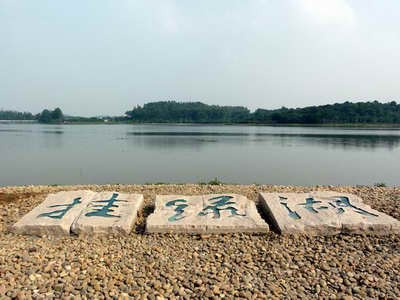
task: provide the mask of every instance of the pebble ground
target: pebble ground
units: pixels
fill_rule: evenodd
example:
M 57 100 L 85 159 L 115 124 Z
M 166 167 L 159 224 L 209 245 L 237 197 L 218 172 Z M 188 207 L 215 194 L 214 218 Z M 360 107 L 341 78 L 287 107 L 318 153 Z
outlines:
M 301 192 L 313 190 L 331 190 L 356 194 L 375 209 L 390 215 L 400 220 L 400 188 L 368 187 L 305 187 L 221 185 L 105 185 L 101 186 L 33 186 L 0 188 L 0 299 L 215 299 L 400 299 L 400 235 L 391 235 L 380 237 L 342 234 L 329 237 L 281 236 L 273 231 L 266 234 L 186 235 L 180 234 L 145 234 L 145 219 L 154 209 L 155 194 L 179 194 L 236 193 L 244 195 L 257 202 L 257 192 Z M 145 205 L 130 236 L 64 237 L 40 237 L 17 235 L 9 232 L 8 228 L 47 197 L 48 193 L 80 189 L 103 190 L 138 193 L 144 193 Z

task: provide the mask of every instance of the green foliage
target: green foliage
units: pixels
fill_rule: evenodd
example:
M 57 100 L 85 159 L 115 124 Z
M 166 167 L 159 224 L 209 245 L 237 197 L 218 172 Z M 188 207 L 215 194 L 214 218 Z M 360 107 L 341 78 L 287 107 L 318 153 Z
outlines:
M 44 110 L 43 110 L 41 114 L 39 116 L 39 122 L 44 123 L 50 123 L 52 119 L 51 114 L 52 113 L 48 110 L 46 109 Z
M 336 124 L 340 123 L 353 124 L 382 123 L 400 123 L 400 105 L 393 101 L 388 103 L 379 103 L 378 101 L 353 103 L 349 102 L 338 104 L 317 106 L 313 106 L 302 108 L 293 108 L 291 109 L 284 107 L 274 110 L 257 109 L 253 114 L 247 108 L 243 107 L 209 105 L 199 102 L 182 103 L 173 101 L 149 102 L 145 105 L 136 107 L 131 111 L 126 112 L 130 120 L 137 122 L 164 123 L 250 123 L 273 124 Z
M 245 123 L 268 124 L 342 124 L 352 125 L 375 124 L 400 124 L 400 105 L 395 102 L 381 103 L 377 101 L 352 103 L 351 102 L 337 103 L 330 105 L 313 106 L 302 108 L 283 108 L 272 110 L 258 109 L 252 114 L 246 107 L 209 105 L 199 102 L 187 102 L 183 103 L 174 101 L 161 101 L 148 103 L 142 106 L 137 106 L 130 111 L 126 112 L 127 117 L 123 116 L 105 118 L 111 122 L 131 122 L 158 123 L 215 123 L 232 124 Z M 0 110 L 0 120 L 33 120 L 37 119 L 42 123 L 61 123 L 65 120 L 70 123 L 104 123 L 103 118 L 93 117 L 89 118 L 81 117 L 64 116 L 60 108 L 51 111 L 46 109 L 36 116 L 28 112 L 21 112 Z
M 51 111 L 47 109 L 44 109 L 39 115 L 38 119 L 40 123 L 62 123 L 64 120 L 64 116 L 60 108 L 56 108 L 55 110 Z
M 224 183 L 219 180 L 218 179 L 216 176 L 215 178 L 207 183 L 210 185 L 224 185 L 222 184 Z
M 63 114 L 60 108 L 57 108 L 51 112 L 51 117 L 53 120 L 57 120 L 62 121 L 64 118 Z
M 382 182 L 377 182 L 379 183 L 375 183 L 374 186 L 377 187 L 387 187 L 387 185 L 386 184 Z
M 136 107 L 131 111 L 126 112 L 130 119 L 137 122 L 168 123 L 235 123 L 248 122 L 251 116 L 250 112 L 247 108 L 243 107 L 209 105 L 199 102 L 180 103 L 173 101 L 162 101 L 160 102 L 154 102 L 145 104 L 143 107 L 139 106 Z
M 35 120 L 35 116 L 31 113 L 27 112 L 21 112 L 5 110 L 0 110 L 0 120 Z
M 257 109 L 253 115 L 253 120 L 258 123 L 267 123 L 288 124 L 292 123 L 299 124 L 319 124 L 342 123 L 352 124 L 373 123 L 400 123 L 400 105 L 393 101 L 385 104 L 376 101 L 372 102 L 363 102 L 355 103 L 347 102 L 340 104 L 336 103 L 332 105 L 313 106 L 302 108 L 290 109 L 283 107 L 281 109 L 273 110 L 269 110 Z

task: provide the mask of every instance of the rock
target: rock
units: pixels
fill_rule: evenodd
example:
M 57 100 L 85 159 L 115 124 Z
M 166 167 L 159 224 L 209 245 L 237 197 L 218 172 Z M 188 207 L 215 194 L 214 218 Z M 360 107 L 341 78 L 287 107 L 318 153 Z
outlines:
M 332 235 L 342 232 L 346 233 L 388 234 L 400 232 L 400 222 L 393 218 L 383 213 L 377 211 L 362 202 L 361 198 L 351 194 L 332 192 L 293 193 L 260 193 L 259 198 L 265 212 L 278 230 L 282 233 L 304 233 L 312 235 Z
M 16 297 L 18 300 L 22 300 L 26 299 L 25 294 L 25 293 L 21 291 L 22 292 L 18 292 L 18 295 L 17 293 Z
M 172 195 L 157 195 L 156 199 L 155 212 L 147 218 L 146 231 L 151 233 L 160 232 L 209 233 L 244 232 L 268 232 L 269 228 L 259 215 L 254 202 L 249 200 L 243 196 L 235 194 L 210 194 L 212 195 L 194 196 Z
M 324 262 L 321 266 L 321 269 L 325 271 L 329 271 L 330 269 L 330 268 L 329 264 L 325 263 Z
M 49 194 L 45 201 L 44 201 L 11 227 L 11 231 L 21 234 L 41 235 L 69 235 L 71 226 L 82 210 L 87 205 L 94 194 L 94 192 L 81 190 L 82 191 L 76 191 L 60 192 L 56 194 Z
M 106 233 L 118 233 L 129 234 L 136 220 L 138 212 L 143 205 L 144 201 L 143 195 L 139 194 L 123 194 L 116 192 L 103 192 L 95 194 L 86 208 L 82 210 L 79 216 L 72 225 L 71 231 L 77 234 Z

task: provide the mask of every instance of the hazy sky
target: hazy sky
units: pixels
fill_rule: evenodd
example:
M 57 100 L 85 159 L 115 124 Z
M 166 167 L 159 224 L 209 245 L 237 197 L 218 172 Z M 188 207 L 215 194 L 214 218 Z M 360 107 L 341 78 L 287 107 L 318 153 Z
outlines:
M 251 109 L 260 108 L 298 107 L 347 101 L 400 101 L 400 0 L 375 1 L 355 0 L 250 0 L 187 1 L 151 0 L 100 0 L 86 1 L 0 0 L 0 108 L 37 113 L 44 108 L 61 107 L 64 113 L 78 115 L 121 114 L 135 105 L 158 100 L 201 101 L 210 104 L 247 106 Z

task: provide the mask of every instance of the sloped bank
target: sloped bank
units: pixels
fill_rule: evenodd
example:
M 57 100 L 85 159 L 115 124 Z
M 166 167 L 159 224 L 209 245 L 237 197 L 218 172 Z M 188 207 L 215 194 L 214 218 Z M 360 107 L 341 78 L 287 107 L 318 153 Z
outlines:
M 232 234 L 212 236 L 201 236 L 158 234 L 144 235 L 145 218 L 154 210 L 155 194 L 183 194 L 190 195 L 216 193 L 234 193 L 243 195 L 256 202 L 258 192 L 307 192 L 313 190 L 331 190 L 358 195 L 373 208 L 400 219 L 400 188 L 354 187 L 307 187 L 220 185 L 94 185 L 90 186 L 33 186 L 0 188 L 0 297 L 24 297 L 58 298 L 66 296 L 98 297 L 155 298 L 162 295 L 166 297 L 197 298 L 217 297 L 268 298 L 325 297 L 337 300 L 346 296 L 360 299 L 393 298 L 400 297 L 399 283 L 400 279 L 400 236 L 392 235 L 383 237 L 339 235 L 328 237 L 280 236 L 273 232 L 265 234 Z M 128 237 L 112 236 L 91 238 L 74 236 L 61 238 L 47 237 L 41 238 L 16 235 L 8 232 L 7 228 L 45 199 L 49 192 L 88 189 L 95 191 L 115 191 L 144 194 L 145 205 L 137 220 L 136 227 Z

